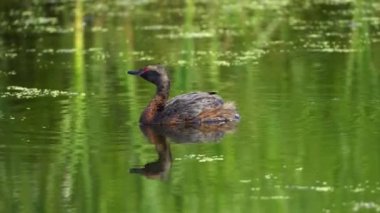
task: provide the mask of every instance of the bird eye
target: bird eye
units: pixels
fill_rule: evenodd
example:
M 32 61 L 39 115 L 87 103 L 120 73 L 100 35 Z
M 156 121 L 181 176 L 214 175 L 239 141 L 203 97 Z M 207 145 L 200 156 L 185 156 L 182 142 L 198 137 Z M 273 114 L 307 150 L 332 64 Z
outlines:
M 141 71 L 140 75 L 145 73 L 151 70 L 147 67 L 143 67 L 145 68 L 141 69 Z

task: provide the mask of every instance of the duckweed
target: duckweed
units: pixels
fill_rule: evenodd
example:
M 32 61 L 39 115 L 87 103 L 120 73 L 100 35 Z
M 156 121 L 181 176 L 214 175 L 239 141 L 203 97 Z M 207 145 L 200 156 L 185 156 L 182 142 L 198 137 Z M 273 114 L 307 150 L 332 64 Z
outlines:
M 85 93 L 70 92 L 64 91 L 55 90 L 43 89 L 33 88 L 29 88 L 18 86 L 7 86 L 5 92 L 0 93 L 0 98 L 5 98 L 14 97 L 18 99 L 29 99 L 41 97 L 54 97 L 52 98 L 63 96 L 85 96 Z
M 136 212 L 142 211 L 165 212 L 208 212 L 212 211 L 241 212 L 379 212 L 380 183 L 377 170 L 380 104 L 378 48 L 380 40 L 380 3 L 376 1 L 332 0 L 294 1 L 287 0 L 225 1 L 221 2 L 200 0 L 190 1 L 67 1 L 34 1 L 28 3 L 5 0 L 7 9 L 0 8 L 0 164 L 2 197 L 13 202 L 1 209 L 6 212 L 27 210 L 53 212 L 59 207 L 75 212 L 79 211 Z M 236 103 L 242 118 L 236 132 L 213 144 L 170 144 L 173 161 L 159 157 L 166 173 L 159 175 L 162 181 L 147 180 L 127 173 L 133 163 L 145 162 L 147 156 L 156 159 L 138 125 L 139 116 L 154 89 L 125 74 L 126 70 L 144 66 L 153 63 L 163 63 L 169 67 L 172 81 L 172 96 L 191 91 L 216 91 L 223 97 Z M 156 144 L 157 150 L 167 147 Z
M 223 155 L 205 156 L 207 155 L 201 154 L 191 154 L 189 155 L 185 155 L 184 157 L 180 158 L 176 158 L 176 160 L 195 160 L 201 163 L 217 161 L 223 161 L 224 159 Z

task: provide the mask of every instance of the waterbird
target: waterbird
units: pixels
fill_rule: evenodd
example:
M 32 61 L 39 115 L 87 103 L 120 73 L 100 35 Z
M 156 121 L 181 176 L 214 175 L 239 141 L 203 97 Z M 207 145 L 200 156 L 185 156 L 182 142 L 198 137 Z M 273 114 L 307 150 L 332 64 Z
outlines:
M 140 117 L 140 124 L 147 125 L 157 124 L 162 125 L 192 124 L 201 125 L 219 125 L 231 122 L 238 122 L 240 117 L 233 102 L 224 102 L 222 98 L 214 92 L 195 92 L 179 95 L 169 100 L 170 82 L 165 66 L 161 65 L 149 65 L 140 69 L 128 71 L 128 74 L 139 76 L 147 81 L 156 85 L 156 94 L 142 113 Z

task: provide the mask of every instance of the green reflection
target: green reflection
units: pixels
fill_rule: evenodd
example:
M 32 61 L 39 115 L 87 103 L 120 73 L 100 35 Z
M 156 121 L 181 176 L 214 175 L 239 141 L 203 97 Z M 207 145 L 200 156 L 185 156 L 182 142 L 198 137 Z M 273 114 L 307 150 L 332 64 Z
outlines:
M 380 122 L 379 67 L 379 4 L 375 1 L 230 1 L 161 1 L 157 2 L 85 1 L 50 3 L 35 1 L 33 5 L 20 1 L 5 0 L 0 3 L 0 168 L 0 212 L 344 212 L 379 211 L 379 127 Z M 235 100 L 243 120 L 233 133 L 214 143 L 177 144 L 168 139 L 172 156 L 171 167 L 163 180 L 152 180 L 129 173 L 129 169 L 157 160 L 156 146 L 140 133 L 138 125 L 139 115 L 154 93 L 154 88 L 138 79 L 126 77 L 126 71 L 152 63 L 166 63 L 169 67 L 173 85 L 171 95 L 199 90 L 216 91 L 227 100 Z M 27 96 L 12 90 L 10 86 L 51 91 L 43 95 Z

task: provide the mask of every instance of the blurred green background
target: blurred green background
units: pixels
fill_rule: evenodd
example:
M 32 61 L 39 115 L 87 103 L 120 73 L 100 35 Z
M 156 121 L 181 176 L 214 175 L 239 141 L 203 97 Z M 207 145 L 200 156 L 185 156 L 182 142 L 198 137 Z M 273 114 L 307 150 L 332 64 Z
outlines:
M 373 0 L 291 0 L 217 1 L 189 0 L 185 1 L 59 0 L 1 0 L 0 9 L 0 212 L 257 212 L 380 212 L 380 70 L 380 2 Z M 172 81 L 171 96 L 192 91 L 216 91 L 225 99 L 236 103 L 242 119 L 236 130 L 217 141 L 187 144 L 175 143 L 169 140 L 173 158 L 172 167 L 164 179 L 155 180 L 129 173 L 129 169 L 158 159 L 155 147 L 141 132 L 138 125 L 139 116 L 154 92 L 154 87 L 140 79 L 125 74 L 127 70 L 158 63 L 167 65 Z

